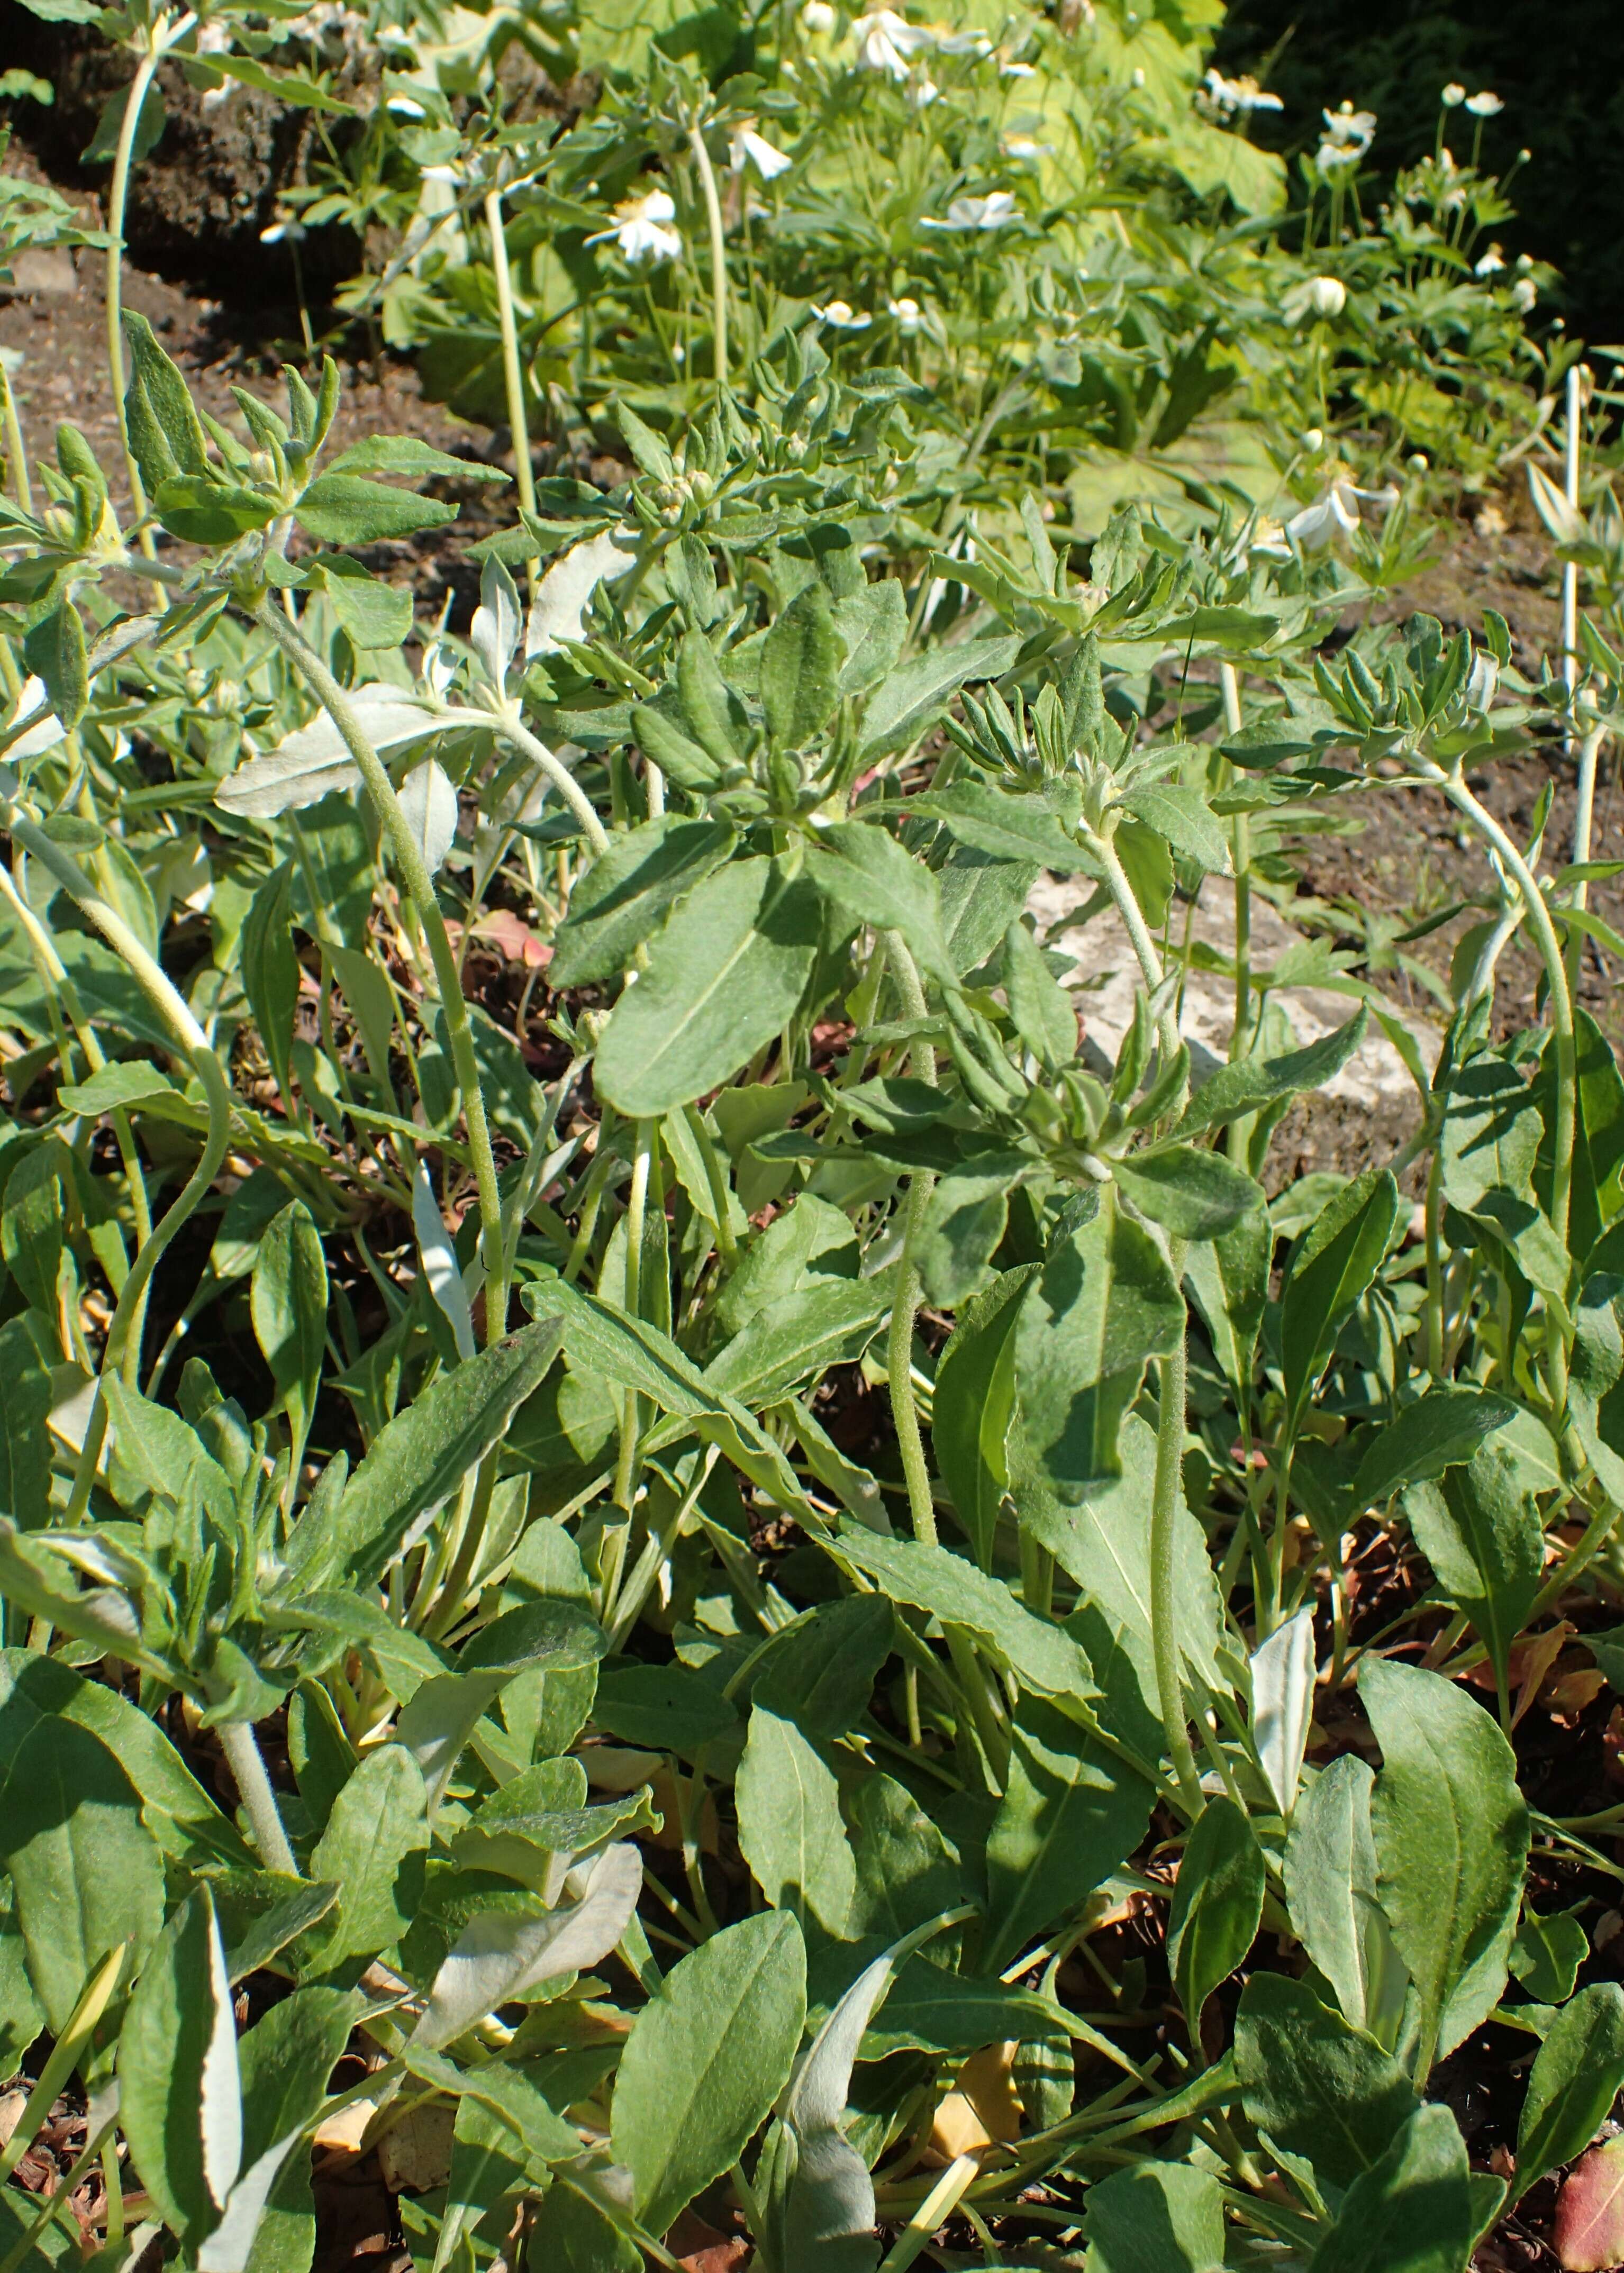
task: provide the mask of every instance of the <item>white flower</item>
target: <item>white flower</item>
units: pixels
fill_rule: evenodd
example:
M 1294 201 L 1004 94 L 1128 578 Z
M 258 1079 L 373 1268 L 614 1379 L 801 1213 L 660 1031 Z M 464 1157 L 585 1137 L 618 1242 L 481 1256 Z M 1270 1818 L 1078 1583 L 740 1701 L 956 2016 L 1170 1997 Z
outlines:
M 1481 119 L 1499 114 L 1505 108 L 1504 100 L 1492 91 L 1485 91 L 1467 99 L 1464 106 L 1468 112 Z
M 668 192 L 658 187 L 642 197 L 621 200 L 615 207 L 613 226 L 585 240 L 590 244 L 613 239 L 623 257 L 635 265 L 678 258 L 683 249 L 680 233 L 670 226 L 677 210 Z
M 1466 100 L 1466 91 L 1463 86 L 1457 82 L 1449 82 L 1441 91 L 1440 101 L 1443 107 L 1452 109 L 1460 106 Z
M 262 243 L 271 244 L 285 241 L 294 244 L 303 241 L 307 234 L 305 228 L 297 218 L 285 215 L 259 232 L 259 238 Z
M 1003 146 L 1006 154 L 1016 161 L 1034 161 L 1045 154 L 1053 154 L 1054 146 L 1047 143 L 1041 143 L 1026 136 L 1005 136 L 1003 140 Z
M 1377 124 L 1376 114 L 1362 110 L 1356 111 L 1350 102 L 1344 101 L 1335 113 L 1327 109 L 1323 112 L 1326 139 L 1333 147 L 1355 149 L 1361 155 L 1370 147 Z
M 1304 431 L 1300 439 L 1302 447 L 1308 454 L 1317 454 L 1324 446 L 1325 438 L 1323 431 L 1316 427 Z
M 413 98 L 402 94 L 393 94 L 387 98 L 386 108 L 394 116 L 413 120 L 423 120 L 428 115 L 425 108 Z
M 940 99 L 940 90 L 926 71 L 910 83 L 906 98 L 909 105 L 918 112 Z
M 1525 276 L 1518 279 L 1513 285 L 1510 295 L 1512 305 L 1520 312 L 1526 314 L 1533 310 L 1538 299 L 1538 289 L 1531 277 Z
M 910 296 L 889 299 L 887 304 L 888 311 L 905 337 L 915 336 L 923 327 L 925 319 L 920 304 Z
M 1131 85 L 1137 90 L 1141 90 L 1147 86 L 1147 75 L 1142 66 L 1135 66 L 1131 73 Z
M 801 23 L 809 34 L 825 35 L 834 31 L 838 23 L 838 12 L 828 0 L 806 0 L 801 12 Z
M 770 180 L 789 169 L 793 161 L 746 123 L 741 123 L 733 134 L 730 147 L 730 164 L 734 174 L 742 174 L 748 163 L 753 163 L 763 179 Z
M 1500 247 L 1496 244 L 1492 245 L 1477 260 L 1474 267 L 1474 274 L 1482 279 L 1502 270 L 1506 265 Z
M 1000 76 L 1006 79 L 1023 79 L 1038 77 L 1037 68 L 1029 64 L 1019 61 L 1008 61 L 1000 65 Z
M 960 231 L 988 231 L 1001 228 L 1017 216 L 1017 202 L 1013 192 L 999 191 L 981 197 L 970 196 L 956 199 L 950 204 L 945 219 L 926 218 L 921 224 L 924 228 Z
M 853 22 L 850 34 L 856 46 L 859 68 L 886 72 L 898 82 L 907 78 L 911 56 L 935 44 L 935 34 L 928 28 L 912 25 L 894 11 L 883 5 L 864 14 Z
M 992 41 L 983 32 L 976 31 L 954 33 L 945 26 L 938 24 L 930 27 L 933 43 L 940 52 L 951 55 L 969 54 L 983 58 L 994 52 Z
M 848 303 L 837 299 L 822 307 L 812 306 L 810 312 L 818 320 L 839 330 L 858 331 L 868 327 L 873 319 L 870 314 L 855 312 Z
M 1260 89 L 1255 79 L 1247 74 L 1232 80 L 1227 79 L 1215 68 L 1209 68 L 1205 76 L 1208 99 L 1214 107 L 1225 113 L 1250 113 L 1259 110 L 1282 111 L 1284 106 L 1281 97 Z
M 1371 491 L 1358 488 L 1344 477 L 1334 479 L 1320 501 L 1298 512 L 1285 526 L 1285 536 L 1304 550 L 1320 550 L 1339 533 L 1350 536 L 1359 527 L 1361 502 L 1382 513 L 1396 501 L 1397 491 L 1390 487 Z
M 1289 322 L 1295 324 L 1309 314 L 1323 319 L 1334 319 L 1342 313 L 1347 299 L 1346 288 L 1339 279 L 1320 275 L 1302 281 L 1286 293 L 1282 303 L 1282 312 Z

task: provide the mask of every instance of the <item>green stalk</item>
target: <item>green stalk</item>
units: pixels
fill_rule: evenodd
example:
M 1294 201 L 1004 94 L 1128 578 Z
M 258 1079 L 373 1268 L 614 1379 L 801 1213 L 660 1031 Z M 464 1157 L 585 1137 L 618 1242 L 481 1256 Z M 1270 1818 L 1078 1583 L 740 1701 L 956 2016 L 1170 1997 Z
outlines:
M 1236 942 L 1235 957 L 1235 1014 L 1229 1055 L 1232 1062 L 1245 1054 L 1251 1024 L 1251 937 L 1252 889 L 1250 874 L 1250 816 L 1237 813 L 1231 823 Z M 1232 737 L 1239 735 L 1243 722 L 1237 675 L 1232 664 L 1221 664 L 1221 683 L 1227 732 Z
M 912 1343 L 921 1293 L 913 1257 L 935 1181 L 929 1171 L 917 1171 L 911 1177 L 904 1221 L 904 1234 L 888 1335 L 888 1378 L 891 1403 L 907 1489 L 911 1518 L 915 1537 L 925 1544 L 936 1544 L 936 1523 L 912 1376 Z M 884 945 L 909 1020 L 924 1020 L 929 1013 L 923 988 L 911 955 L 899 933 L 884 933 Z M 928 1040 L 921 1040 L 912 1052 L 914 1076 L 932 1087 L 938 1085 L 934 1051 Z
M 65 2029 L 57 2037 L 27 2097 L 19 2118 L 0 2155 L 0 2186 L 8 2180 L 27 2150 L 91 2039 L 116 1990 L 129 1945 L 122 1943 L 102 1960 L 82 1990 Z
M 238 1789 L 260 1857 L 267 1869 L 297 1878 L 301 1874 L 286 1835 L 252 1726 L 246 1720 L 220 1723 L 219 1731 L 222 1749 Z
M 1173 1353 L 1162 1362 L 1150 1543 L 1153 1645 L 1159 1701 L 1169 1758 L 1184 1798 L 1194 1815 L 1200 1812 L 1204 1803 L 1189 1737 L 1177 1617 L 1177 1522 L 1187 1397 L 1187 1326 L 1181 1328 Z M 1169 1264 L 1182 1292 L 1186 1242 L 1169 1240 Z
M 688 141 L 695 160 L 707 212 L 711 256 L 715 375 L 718 394 L 726 388 L 728 373 L 728 297 L 724 222 L 715 175 L 701 129 L 696 124 L 688 130 Z
M 1599 748 L 1606 729 L 1598 725 L 1581 741 L 1577 760 L 1576 803 L 1571 858 L 1575 866 L 1590 862 L 1591 854 L 1595 791 Z M 1585 938 L 1575 926 L 1569 931 L 1565 960 L 1570 990 L 1575 992 Z M 1572 885 L 1571 905 L 1581 912 L 1587 907 L 1588 882 L 1582 877 Z
M 318 697 L 353 757 L 389 840 L 390 847 L 428 944 L 466 1114 L 470 1152 L 478 1198 L 485 1287 L 485 1337 L 489 1346 L 506 1332 L 508 1284 L 500 1190 L 468 1007 L 432 877 L 392 784 L 341 686 L 269 596 L 252 611 L 253 620 L 268 632 Z
M 500 188 L 492 184 L 484 198 L 485 212 L 491 244 L 509 424 L 515 464 L 517 492 L 521 509 L 533 516 L 536 509 L 536 494 L 525 407 L 523 379 L 502 212 Z
M 128 91 L 117 141 L 109 198 L 106 301 L 106 339 L 109 375 L 135 518 L 145 517 L 147 503 L 139 469 L 130 445 L 124 406 L 125 381 L 122 332 L 122 266 L 129 181 L 135 141 L 147 94 L 165 49 L 187 30 L 194 19 L 189 13 L 171 34 L 166 10 L 148 32 L 149 46 L 139 60 Z M 151 529 L 141 530 L 141 548 L 150 556 L 155 549 Z
M 1161 986 L 1163 975 L 1159 952 L 1110 836 L 1089 829 L 1086 831 L 1089 848 L 1100 860 L 1111 898 L 1132 946 L 1147 988 L 1153 993 Z M 1180 1046 L 1176 1008 L 1169 1002 L 1159 1016 L 1157 1032 L 1164 1062 L 1170 1064 Z
M 640 1317 L 642 1257 L 655 1122 L 647 1119 L 636 1121 L 632 1170 L 627 1205 L 624 1311 L 632 1319 Z M 635 1391 L 624 1390 L 620 1450 L 613 1498 L 629 1517 L 633 1504 L 639 1432 L 638 1399 Z M 613 1597 L 605 1602 L 604 1616 L 606 1620 L 613 1604 Z
M 508 709 L 496 716 L 492 722 L 498 735 L 508 739 L 545 773 L 573 810 L 595 854 L 600 857 L 609 850 L 610 839 L 583 789 L 556 754 L 527 729 L 515 709 Z
M 0 362 L 0 416 L 4 422 L 4 436 L 14 501 L 26 514 L 33 513 L 33 492 L 27 465 L 25 443 L 14 395 L 4 362 Z

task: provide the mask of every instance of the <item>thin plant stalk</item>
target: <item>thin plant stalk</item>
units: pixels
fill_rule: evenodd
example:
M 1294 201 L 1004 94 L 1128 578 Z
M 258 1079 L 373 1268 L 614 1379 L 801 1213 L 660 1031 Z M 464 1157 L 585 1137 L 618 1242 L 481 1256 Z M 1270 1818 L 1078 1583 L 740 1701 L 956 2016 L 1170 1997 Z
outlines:
M 4 423 L 4 437 L 13 500 L 23 512 L 33 514 L 33 491 L 27 467 L 25 442 L 13 390 L 4 358 L 0 356 L 0 417 Z
M 718 394 L 726 388 L 728 378 L 728 291 L 724 221 L 717 181 L 702 129 L 696 124 L 689 128 L 688 139 L 695 161 L 707 212 L 711 257 L 713 318 L 714 368 Z
M 1235 1010 L 1229 1055 L 1232 1061 L 1244 1055 L 1251 1031 L 1251 941 L 1252 889 L 1250 869 L 1250 816 L 1239 812 L 1233 816 L 1231 827 L 1235 930 Z M 1242 716 L 1238 677 L 1233 665 L 1226 662 L 1221 664 L 1221 686 L 1227 732 L 1233 738 L 1242 731 Z
M 491 244 L 509 424 L 514 453 L 518 498 L 522 511 L 533 516 L 536 510 L 536 492 L 524 398 L 524 385 L 503 218 L 501 189 L 493 183 L 485 194 L 484 207 Z
M 283 1826 L 252 1724 L 244 1720 L 222 1723 L 219 1730 L 222 1749 L 238 1789 L 260 1857 L 268 1869 L 297 1878 L 300 1874 Z
M 1187 1399 L 1187 1323 L 1181 1324 L 1172 1353 L 1162 1361 L 1150 1542 L 1151 1620 L 1158 1699 L 1170 1762 L 1186 1804 L 1197 1814 L 1204 1804 L 1189 1735 L 1177 1624 L 1177 1527 Z M 1184 1240 L 1168 1242 L 1169 1267 L 1182 1293 L 1186 1249 Z
M 1568 370 L 1566 383 L 1565 495 L 1568 503 L 1576 516 L 1580 498 L 1580 470 L 1583 414 L 1581 367 L 1575 364 Z M 1578 671 L 1577 634 L 1578 565 L 1570 561 L 1563 566 L 1561 627 L 1562 675 L 1570 697 L 1576 684 Z
M 609 850 L 610 838 L 584 791 L 556 754 L 525 726 L 514 710 L 505 710 L 492 720 L 496 732 L 532 761 L 547 776 L 576 817 L 595 855 L 600 857 Z
M 506 1332 L 508 1286 L 500 1195 L 468 1007 L 436 893 L 422 851 L 386 771 L 342 687 L 269 596 L 253 611 L 253 619 L 269 632 L 327 710 L 357 766 L 388 837 L 390 847 L 427 941 L 463 1101 L 480 1214 L 482 1254 L 485 1278 L 485 1341 L 492 1345 Z
M 128 90 L 117 146 L 109 196 L 106 299 L 106 340 L 109 378 L 134 511 L 138 520 L 146 515 L 147 502 L 139 466 L 130 445 L 124 406 L 125 381 L 122 330 L 122 267 L 129 181 L 141 114 L 155 72 L 165 51 L 189 30 L 196 19 L 189 12 L 171 26 L 165 11 L 150 28 L 147 49 L 139 57 Z M 140 530 L 141 549 L 151 557 L 156 550 L 151 529 Z
M 1585 735 L 1579 746 L 1576 776 L 1576 801 L 1571 858 L 1575 866 L 1585 865 L 1591 859 L 1596 784 L 1599 750 L 1606 729 L 1598 725 Z M 1565 959 L 1570 989 L 1576 990 L 1584 936 L 1576 926 L 1569 929 Z M 1575 911 L 1584 911 L 1588 902 L 1588 881 L 1582 876 L 1573 883 L 1570 904 Z

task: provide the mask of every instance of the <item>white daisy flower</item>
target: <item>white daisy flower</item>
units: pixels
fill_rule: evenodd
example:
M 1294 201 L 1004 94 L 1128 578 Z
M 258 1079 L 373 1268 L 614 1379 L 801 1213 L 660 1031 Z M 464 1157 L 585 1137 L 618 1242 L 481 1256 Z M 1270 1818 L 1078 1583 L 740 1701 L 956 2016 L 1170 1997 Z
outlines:
M 926 218 L 921 224 L 924 228 L 956 231 L 990 231 L 1004 226 L 1017 216 L 1017 201 L 1013 192 L 999 191 L 984 196 L 966 196 L 952 200 L 944 219 Z
M 809 312 L 820 321 L 839 330 L 858 331 L 868 328 L 873 321 L 871 315 L 854 311 L 850 304 L 842 300 L 837 299 L 821 307 L 814 305 Z
M 642 197 L 623 199 L 615 206 L 613 225 L 586 240 L 589 244 L 613 240 L 623 257 L 634 265 L 654 263 L 679 257 L 683 245 L 680 233 L 670 225 L 675 215 L 675 205 L 668 192 L 657 187 Z
M 733 131 L 730 146 L 730 163 L 733 173 L 742 174 L 748 164 L 753 164 L 763 180 L 771 180 L 789 169 L 793 162 L 791 158 L 774 146 L 746 122 L 740 124 Z

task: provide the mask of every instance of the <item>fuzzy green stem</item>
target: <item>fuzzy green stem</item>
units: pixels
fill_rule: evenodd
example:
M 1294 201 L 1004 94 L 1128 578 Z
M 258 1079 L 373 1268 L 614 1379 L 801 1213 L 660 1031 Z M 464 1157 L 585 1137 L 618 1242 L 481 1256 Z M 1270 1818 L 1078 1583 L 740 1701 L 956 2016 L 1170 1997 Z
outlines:
M 711 259 L 714 338 L 714 368 L 718 393 L 726 388 L 728 373 L 728 295 L 724 222 L 715 174 L 701 128 L 696 124 L 689 129 L 688 138 L 695 160 L 707 212 Z
M 1583 738 L 1577 754 L 1576 799 L 1571 859 L 1575 866 L 1588 863 L 1591 857 L 1595 793 L 1599 748 L 1606 729 L 1598 726 Z M 1575 926 L 1569 930 L 1565 961 L 1570 991 L 1576 991 L 1584 941 L 1584 934 Z M 1588 903 L 1588 882 L 1583 876 L 1573 882 L 1570 904 L 1582 912 Z
M 624 1312 L 634 1320 L 641 1315 L 643 1249 L 655 1122 L 641 1119 L 635 1125 L 632 1170 L 626 1215 Z M 635 1490 L 639 1422 L 638 1398 L 635 1390 L 624 1390 L 619 1458 L 613 1495 L 616 1504 L 630 1515 Z M 604 1613 L 606 1620 L 612 1603 L 606 1601 Z
M 547 776 L 574 812 L 595 855 L 600 857 L 609 850 L 610 839 L 587 795 L 560 758 L 525 726 L 515 710 L 508 709 L 492 719 L 496 732 L 532 761 Z
M 1170 1762 L 1187 1805 L 1197 1814 L 1204 1804 L 1188 1730 L 1177 1624 L 1177 1521 L 1187 1400 L 1187 1326 L 1182 1323 L 1173 1352 L 1162 1361 L 1150 1544 L 1153 1646 L 1159 1701 Z M 1169 1261 L 1176 1282 L 1181 1289 L 1187 1243 L 1181 1240 L 1169 1240 Z
M 523 379 L 500 188 L 493 184 L 485 193 L 484 206 L 491 244 L 509 424 L 514 454 L 518 499 L 522 509 L 533 516 L 536 509 L 536 493 L 525 406 Z
M 1233 816 L 1231 829 L 1235 927 L 1235 1012 L 1229 1054 L 1232 1062 L 1244 1054 L 1251 1031 L 1251 928 L 1252 905 L 1250 817 L 1242 812 Z M 1233 664 L 1222 663 L 1220 673 L 1226 730 L 1232 738 L 1239 735 L 1243 724 L 1238 678 Z
M 1127 933 L 1147 986 L 1153 994 L 1162 984 L 1163 974 L 1159 953 L 1114 844 L 1108 836 L 1087 831 L 1089 847 L 1100 861 L 1114 905 Z M 1176 1008 L 1169 1002 L 1160 1012 L 1157 1031 L 1164 1061 L 1170 1064 L 1180 1046 Z
M 287 1838 L 252 1723 L 244 1722 L 228 1722 L 220 1725 L 221 1744 L 249 1819 L 257 1848 L 267 1869 L 298 1877 L 298 1867 Z
M 135 515 L 139 520 L 147 513 L 147 502 L 139 466 L 130 444 L 124 406 L 125 379 L 122 332 L 122 266 L 129 181 L 141 114 L 151 83 L 166 47 L 184 34 L 194 19 L 189 13 L 172 32 L 165 12 L 150 29 L 147 51 L 140 56 L 128 91 L 117 145 L 109 198 L 106 301 L 106 339 L 110 384 Z M 141 548 L 150 555 L 155 548 L 151 530 L 141 531 Z
M 269 632 L 325 708 L 357 766 L 388 837 L 390 847 L 427 941 L 463 1101 L 478 1201 L 485 1287 L 485 1341 L 493 1344 L 506 1332 L 508 1288 L 500 1196 L 468 1007 L 442 913 L 423 853 L 391 782 L 342 686 L 268 595 L 253 611 L 253 619 Z
M 25 442 L 14 395 L 4 362 L 0 362 L 0 410 L 13 499 L 22 511 L 33 514 L 33 490 L 27 467 Z

